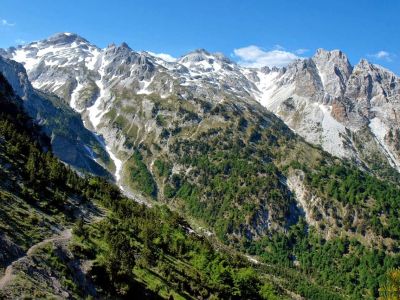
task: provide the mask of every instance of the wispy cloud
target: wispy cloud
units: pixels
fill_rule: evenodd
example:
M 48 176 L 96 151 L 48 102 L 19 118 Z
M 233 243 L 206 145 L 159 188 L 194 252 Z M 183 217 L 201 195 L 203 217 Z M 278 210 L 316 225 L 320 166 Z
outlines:
M 276 44 L 275 46 L 274 44 L 273 50 L 284 50 L 286 49 L 282 46 L 278 44 Z
M 305 54 L 305 53 L 309 52 L 309 49 L 304 48 L 300 48 L 294 51 L 294 52 L 299 55 Z
M 0 24 L 3 26 L 10 27 L 15 26 L 15 23 L 12 23 L 10 22 L 5 19 L 0 19 Z
M 383 60 L 389 62 L 393 61 L 395 55 L 383 50 L 381 50 L 376 53 L 367 55 L 370 57 L 379 60 Z
M 21 45 L 25 44 L 27 42 L 25 40 L 21 39 L 16 39 L 15 42 L 16 44 Z
M 148 50 L 148 53 L 154 56 L 162 59 L 168 62 L 175 62 L 177 59 L 174 57 L 168 54 L 164 53 L 157 53 L 149 52 Z
M 251 45 L 243 48 L 234 49 L 234 55 L 239 59 L 238 63 L 245 66 L 250 67 L 261 67 L 265 66 L 274 67 L 272 66 L 280 67 L 285 66 L 297 59 L 302 58 L 294 53 L 287 51 L 285 51 L 283 47 L 278 45 L 275 45 L 273 50 L 267 51 L 255 45 Z

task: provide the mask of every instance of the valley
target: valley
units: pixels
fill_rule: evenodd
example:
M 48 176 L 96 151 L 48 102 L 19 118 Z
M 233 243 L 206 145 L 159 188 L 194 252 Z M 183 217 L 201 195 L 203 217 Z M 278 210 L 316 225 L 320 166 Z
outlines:
M 352 67 L 343 51 L 318 49 L 314 56 L 297 60 L 282 68 L 252 68 L 239 65 L 221 54 L 199 49 L 169 62 L 146 51 L 136 52 L 125 43 L 101 49 L 74 33 L 60 33 L 49 38 L 0 52 L 1 92 L 0 154 L 1 236 L 3 243 L 0 261 L 4 273 L 0 280 L 0 295 L 8 299 L 33 293 L 34 297 L 92 298 L 258 299 L 374 299 L 379 296 L 390 270 L 400 266 L 399 120 L 400 79 L 390 71 L 364 60 Z M 21 260 L 27 262 L 15 272 Z

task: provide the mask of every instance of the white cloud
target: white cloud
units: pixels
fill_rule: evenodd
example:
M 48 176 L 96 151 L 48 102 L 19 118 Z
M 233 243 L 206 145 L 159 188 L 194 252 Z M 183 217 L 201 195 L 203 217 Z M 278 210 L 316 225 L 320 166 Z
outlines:
M 274 44 L 273 50 L 284 50 L 286 49 L 282 46 L 278 44 L 276 44 L 275 46 Z
M 15 23 L 11 23 L 5 19 L 0 19 L 0 23 L 2 26 L 6 26 L 11 27 L 15 25 Z
M 294 51 L 296 54 L 301 55 L 309 51 L 309 49 L 304 48 L 300 48 Z
M 234 49 L 234 55 L 239 58 L 238 63 L 244 66 L 251 67 L 261 67 L 265 66 L 274 67 L 272 66 L 280 67 L 285 66 L 297 59 L 302 58 L 291 52 L 285 51 L 280 45 L 278 50 L 276 45 L 274 50 L 266 51 L 259 47 L 254 45 L 251 45 L 243 48 Z
M 21 45 L 25 44 L 27 42 L 24 40 L 20 39 L 16 39 L 15 42 L 16 44 Z
M 376 53 L 372 54 L 370 54 L 367 56 L 380 60 L 384 60 L 388 62 L 391 62 L 393 60 L 394 56 L 394 55 L 386 51 L 382 50 Z
M 154 56 L 162 59 L 168 62 L 175 62 L 177 59 L 170 55 L 165 53 L 159 53 L 147 52 L 150 54 Z

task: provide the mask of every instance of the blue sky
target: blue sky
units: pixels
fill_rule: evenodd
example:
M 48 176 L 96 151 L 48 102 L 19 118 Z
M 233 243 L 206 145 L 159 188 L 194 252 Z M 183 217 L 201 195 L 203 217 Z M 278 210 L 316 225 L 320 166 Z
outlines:
M 235 60 L 247 65 L 274 64 L 283 65 L 297 56 L 307 57 L 312 55 L 319 48 L 344 50 L 353 65 L 363 58 L 386 67 L 400 75 L 400 0 L 377 1 L 373 0 L 346 0 L 317 1 L 305 0 L 300 1 L 232 0 L 197 1 L 181 0 L 112 1 L 92 0 L 59 1 L 51 0 L 1 0 L 0 19 L 0 47 L 7 47 L 21 43 L 45 38 L 57 32 L 75 32 L 102 48 L 113 42 L 118 43 L 125 41 L 135 50 L 146 50 L 158 53 L 167 53 L 176 57 L 198 48 L 204 48 L 212 52 L 222 52 Z

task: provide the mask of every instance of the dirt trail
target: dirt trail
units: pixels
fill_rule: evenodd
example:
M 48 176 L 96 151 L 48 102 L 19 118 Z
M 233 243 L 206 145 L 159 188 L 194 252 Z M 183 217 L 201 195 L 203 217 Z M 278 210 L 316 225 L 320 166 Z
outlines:
M 12 262 L 12 263 L 8 265 L 3 276 L 3 277 L 0 278 L 0 290 L 4 289 L 5 286 L 13 279 L 14 275 L 13 276 L 14 265 L 26 258 L 32 256 L 33 253 L 39 248 L 43 246 L 48 243 L 53 242 L 65 241 L 69 240 L 72 236 L 72 230 L 70 229 L 66 229 L 58 235 L 44 240 L 36 244 L 29 248 L 25 255 Z

